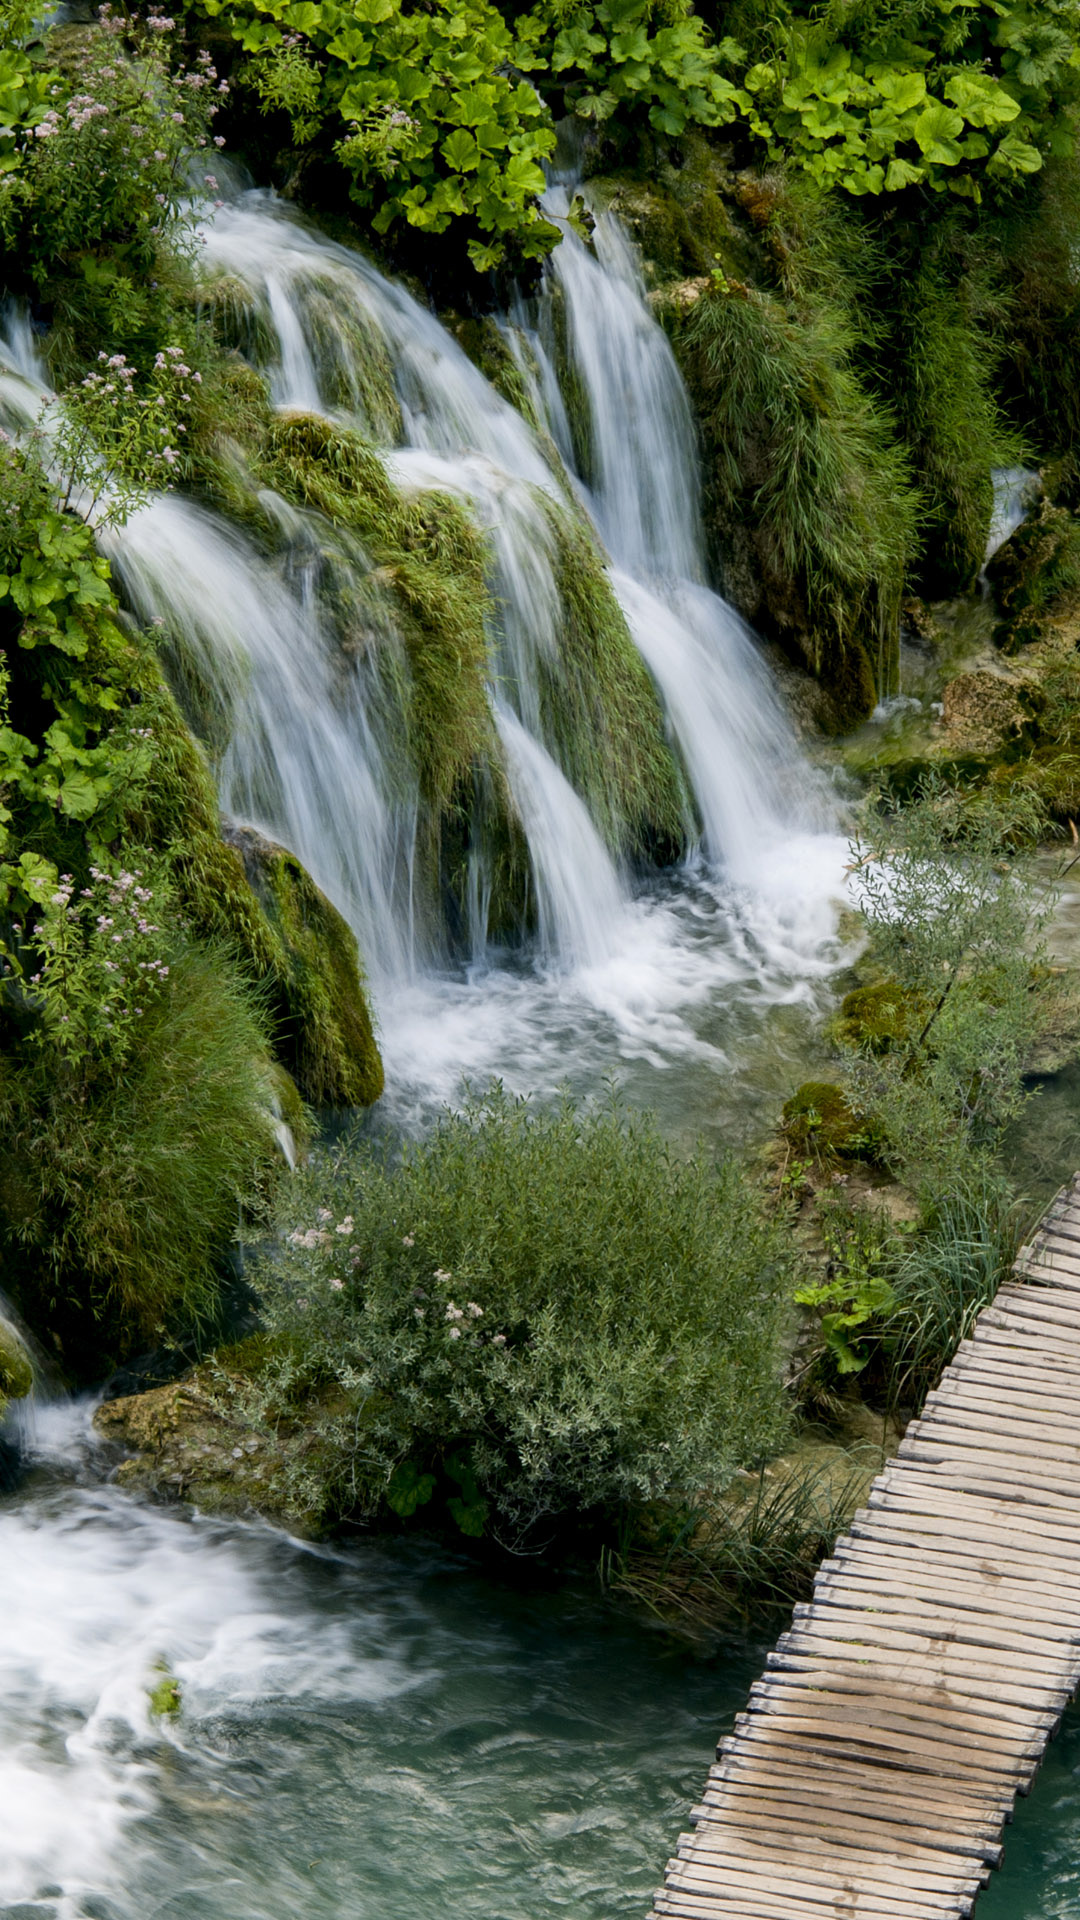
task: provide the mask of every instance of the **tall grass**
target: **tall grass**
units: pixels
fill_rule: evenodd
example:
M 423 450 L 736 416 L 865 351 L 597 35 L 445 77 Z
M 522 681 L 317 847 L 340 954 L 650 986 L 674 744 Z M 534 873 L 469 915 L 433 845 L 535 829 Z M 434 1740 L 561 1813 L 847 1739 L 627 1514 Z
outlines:
M 892 1402 L 919 1406 L 960 1344 L 969 1335 L 978 1313 L 990 1302 L 1010 1270 L 1022 1238 L 1024 1210 L 1001 1175 L 976 1165 L 967 1178 L 959 1178 L 929 1206 L 925 1225 L 894 1263 L 890 1276 L 894 1300 L 880 1331 Z
M 820 249 L 821 272 L 806 259 L 797 272 L 789 259 L 801 249 L 784 241 L 789 262 L 785 285 L 775 293 L 718 280 L 696 301 L 677 330 L 677 345 L 707 438 L 709 502 L 721 528 L 742 522 L 751 529 L 755 562 L 765 579 L 773 625 L 794 631 L 815 670 L 846 694 L 853 711 L 893 688 L 902 582 L 918 541 L 919 501 L 912 470 L 888 407 L 859 370 L 866 331 L 827 250 Z M 872 684 L 856 685 L 860 655 L 875 676 Z
M 686 1510 L 680 1521 L 665 1527 L 665 1538 L 651 1543 L 640 1536 L 619 1550 L 606 1551 L 600 1567 L 605 1586 L 649 1610 L 665 1621 L 705 1629 L 719 1625 L 733 1614 L 768 1605 L 787 1606 L 810 1591 L 815 1570 L 865 1496 L 868 1482 L 881 1463 L 878 1449 L 871 1447 L 831 1464 L 775 1471 L 762 1469 L 721 1502 Z
M 271 1074 L 262 1015 L 219 951 L 182 944 L 172 953 L 168 990 L 147 1003 L 146 1016 L 118 1075 L 67 1077 L 53 1054 L 43 1048 L 6 1061 L 0 1076 L 0 1127 L 6 1144 L 0 1182 L 0 1242 L 7 1250 L 6 1284 L 30 1325 L 63 1330 L 66 1363 L 78 1372 L 81 1346 L 89 1354 L 129 1352 L 170 1324 L 209 1321 L 217 1304 L 221 1256 L 233 1238 L 243 1209 L 257 1206 L 280 1162 L 273 1135 Z

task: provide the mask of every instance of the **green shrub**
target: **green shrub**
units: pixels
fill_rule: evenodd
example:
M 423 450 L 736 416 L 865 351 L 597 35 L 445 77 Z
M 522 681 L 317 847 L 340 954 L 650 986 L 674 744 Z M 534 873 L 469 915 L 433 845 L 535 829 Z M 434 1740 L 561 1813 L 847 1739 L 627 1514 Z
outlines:
M 495 1089 L 398 1154 L 359 1141 L 295 1178 L 279 1251 L 265 1262 L 260 1279 L 268 1328 L 286 1352 L 259 1387 L 263 1408 L 309 1415 L 326 1485 L 300 1503 L 319 1511 L 413 1512 L 451 1479 L 450 1511 L 469 1532 L 489 1526 L 502 1538 L 520 1544 L 556 1517 L 720 1489 L 739 1464 L 757 1460 L 781 1438 L 785 1423 L 778 1345 L 782 1315 L 784 1248 L 734 1164 L 675 1159 L 648 1119 L 624 1113 L 615 1102 L 579 1112 L 568 1102 L 543 1113 Z M 341 1413 L 320 1413 L 329 1381 L 339 1389 Z
M 1008 189 L 1042 167 L 1045 156 L 1071 145 L 1070 109 L 1079 97 L 1073 55 L 1078 19 L 1076 0 L 1046 0 L 1037 10 L 1005 0 L 975 0 L 960 13 L 950 0 L 918 0 L 897 6 L 879 1 L 817 10 L 797 0 L 771 18 L 766 57 L 746 71 L 743 84 L 754 103 L 747 115 L 775 161 L 790 155 L 821 186 L 837 185 L 855 196 L 892 195 L 919 186 L 979 203 L 984 190 Z
M 706 435 L 707 494 L 723 551 L 733 525 L 749 528 L 753 566 L 763 584 L 765 618 L 782 639 L 795 639 L 811 668 L 832 688 L 845 724 L 861 717 L 893 687 L 904 571 L 914 551 L 919 510 L 909 468 L 890 415 L 857 370 L 861 323 L 842 299 L 804 281 L 792 299 L 728 282 L 720 273 L 675 328 L 676 347 Z
M 1028 1099 L 1022 1076 L 1038 1034 L 1053 1016 L 1054 984 L 1044 964 L 1041 935 L 1053 903 L 1024 878 L 1023 851 L 1041 822 L 1037 804 L 1019 791 L 1001 800 L 927 781 L 908 808 L 890 804 L 870 813 L 852 850 L 858 902 L 869 936 L 871 958 L 922 1015 L 904 1026 L 884 1052 L 867 1043 L 850 1061 L 844 1080 L 856 1109 L 873 1112 L 884 1136 L 883 1158 L 905 1182 L 937 1193 L 993 1153 L 1006 1126 Z

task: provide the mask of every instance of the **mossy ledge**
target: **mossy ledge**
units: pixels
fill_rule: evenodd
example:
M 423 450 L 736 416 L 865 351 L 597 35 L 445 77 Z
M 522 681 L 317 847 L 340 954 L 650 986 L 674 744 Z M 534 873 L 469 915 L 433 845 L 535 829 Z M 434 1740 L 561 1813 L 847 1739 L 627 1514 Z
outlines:
M 383 1093 L 384 1078 L 360 971 L 357 941 L 347 924 L 292 853 L 247 827 L 226 827 L 226 844 L 238 851 L 246 877 L 284 954 L 289 1020 L 278 1032 L 278 1045 L 291 1061 L 296 1082 L 317 1105 L 345 1107 L 370 1105 Z
M 152 845 L 168 848 L 180 905 L 197 937 L 221 941 L 238 960 L 243 974 L 264 993 L 275 1051 L 305 1099 L 316 1105 L 339 1107 L 371 1104 L 382 1092 L 383 1076 L 354 935 L 294 857 L 275 847 L 275 884 L 254 884 L 240 845 L 223 838 L 215 789 L 209 766 L 154 662 L 144 658 L 142 669 L 142 710 L 155 737 L 155 777 L 130 820 L 131 830 Z

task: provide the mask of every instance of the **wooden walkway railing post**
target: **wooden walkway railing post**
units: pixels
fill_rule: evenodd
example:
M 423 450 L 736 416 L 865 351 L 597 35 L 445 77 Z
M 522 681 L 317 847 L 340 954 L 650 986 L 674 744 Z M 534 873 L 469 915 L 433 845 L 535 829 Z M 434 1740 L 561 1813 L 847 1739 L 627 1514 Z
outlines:
M 1010 1279 L 981 1316 L 831 1556 L 819 1569 L 811 1603 L 797 1608 L 731 1737 L 720 1741 L 692 1833 L 681 1836 L 652 1912 L 660 1920 L 943 1920 L 967 1914 L 1001 1854 L 1000 1833 L 1018 1792 L 1028 1792 L 1044 1750 L 1080 1677 L 1080 1175 L 1054 1199 Z

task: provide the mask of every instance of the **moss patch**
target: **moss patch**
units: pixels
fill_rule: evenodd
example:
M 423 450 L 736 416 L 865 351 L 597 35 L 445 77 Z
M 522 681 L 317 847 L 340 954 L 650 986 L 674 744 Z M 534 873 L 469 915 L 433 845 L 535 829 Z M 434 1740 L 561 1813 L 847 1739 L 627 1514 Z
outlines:
M 540 662 L 544 727 L 572 784 L 585 797 L 609 844 L 618 852 L 646 855 L 666 862 L 678 857 L 685 843 L 689 803 L 684 782 L 669 745 L 656 689 L 632 640 L 609 579 L 587 529 L 573 512 L 545 502 L 556 550 L 556 577 L 561 606 L 558 662 Z
M 468 776 L 475 761 L 491 752 L 494 737 L 486 689 L 489 661 L 486 619 L 490 604 L 484 578 L 485 546 L 458 500 L 433 491 L 406 496 L 394 489 L 376 452 L 358 436 L 311 415 L 290 415 L 275 420 L 268 435 L 263 460 L 265 479 L 294 502 L 317 509 L 333 522 L 355 532 L 377 568 L 375 588 L 388 594 L 397 611 L 412 678 L 407 701 L 408 750 L 427 800 L 436 811 L 447 808 L 459 783 Z
M 248 828 L 231 828 L 226 837 L 242 861 L 244 874 L 264 913 L 284 958 L 286 995 L 291 1024 L 279 1031 L 278 1044 L 293 1064 L 297 1081 L 315 1104 L 342 1107 L 371 1105 L 383 1092 L 383 1072 L 361 978 L 357 944 L 350 928 L 291 853 Z
M 248 977 L 265 991 L 276 1051 L 308 1101 L 332 1106 L 367 1105 L 382 1092 L 382 1072 L 353 935 L 293 857 L 275 849 L 290 866 L 284 907 L 264 901 L 254 889 L 239 846 L 223 841 L 213 779 L 203 754 L 187 728 L 171 693 L 149 664 L 144 667 L 143 713 L 155 737 L 154 776 L 130 825 L 148 844 L 168 849 L 181 907 L 196 935 L 225 942 Z
M 794 1151 L 811 1154 L 816 1160 L 842 1157 L 867 1158 L 868 1132 L 866 1121 L 854 1111 L 840 1086 L 831 1082 L 808 1082 L 801 1085 L 783 1106 L 783 1126 L 786 1137 Z
M 896 981 L 884 980 L 856 988 L 843 997 L 835 1029 L 836 1037 L 841 1043 L 854 1049 L 866 1048 L 875 1053 L 884 1052 L 913 1033 L 922 1014 L 921 1008 Z

